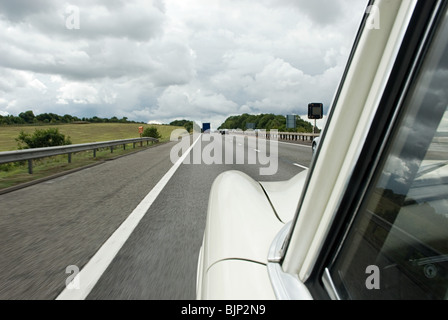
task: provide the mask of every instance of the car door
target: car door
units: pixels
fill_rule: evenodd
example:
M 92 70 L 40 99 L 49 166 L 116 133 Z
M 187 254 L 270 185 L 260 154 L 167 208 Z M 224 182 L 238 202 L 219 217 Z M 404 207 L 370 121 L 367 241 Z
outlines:
M 368 54 L 361 52 L 369 46 L 370 37 L 382 37 L 372 29 L 358 36 L 358 44 L 342 85 L 327 127 L 324 132 L 311 168 L 296 218 L 289 233 L 285 233 L 285 239 L 270 261 L 278 267 L 272 278 L 274 287 L 291 288 L 283 291 L 285 299 L 304 289 L 296 283 L 304 284 L 314 299 L 448 299 L 448 19 L 445 1 L 397 1 L 395 5 L 382 1 L 371 2 L 383 13 L 387 8 L 394 12 L 394 19 L 386 17 L 382 35 L 389 34 L 390 38 L 378 43 L 383 48 L 371 54 L 371 64 L 382 73 L 374 73 L 371 86 L 357 87 L 367 92 L 353 98 L 355 83 Z M 341 112 L 350 108 L 340 106 L 355 98 L 363 100 L 362 114 L 354 118 L 359 124 L 345 128 L 351 135 L 347 144 L 337 142 L 337 133 L 343 134 Z M 296 280 L 286 279 L 285 274 L 294 275 Z

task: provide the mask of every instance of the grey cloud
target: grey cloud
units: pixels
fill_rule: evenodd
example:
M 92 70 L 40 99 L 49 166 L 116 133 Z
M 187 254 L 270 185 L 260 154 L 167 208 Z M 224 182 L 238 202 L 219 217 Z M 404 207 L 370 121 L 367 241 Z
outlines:
M 57 1 L 53 0 L 0 0 L 0 16 L 10 21 L 15 22 L 19 22 L 21 21 L 30 15 L 34 15 L 34 14 L 53 10 L 57 5 Z
M 0 33 L 0 66 L 15 71 L 20 70 L 27 74 L 20 87 L 12 85 L 13 74 L 5 74 L 5 81 L 0 81 L 0 89 L 8 94 L 1 99 L 16 102 L 14 109 L 1 109 L 0 112 L 15 110 L 19 112 L 28 105 L 38 105 L 41 112 L 58 109 L 77 115 L 96 112 L 98 116 L 125 116 L 137 120 L 167 120 L 178 117 L 225 119 L 227 115 L 243 111 L 283 113 L 294 111 L 301 112 L 310 99 L 329 103 L 343 69 L 352 39 L 346 34 L 355 33 L 357 25 L 351 20 L 343 20 L 348 16 L 355 21 L 357 10 L 344 11 L 355 1 L 304 1 L 272 0 L 250 1 L 246 0 L 226 1 L 98 0 L 94 1 L 80 0 L 71 2 L 34 0 L 31 7 L 26 7 L 27 1 L 0 1 L 0 8 L 5 8 L 0 15 L 0 28 L 6 32 Z M 65 9 L 68 3 L 77 5 L 80 10 L 80 30 L 67 30 L 65 23 L 67 16 Z M 52 75 L 60 76 L 61 82 L 48 83 Z M 33 77 L 37 78 L 47 89 L 39 91 L 39 83 Z
M 28 22 L 39 31 L 46 35 L 67 41 L 91 40 L 96 40 L 106 38 L 125 38 L 143 42 L 153 39 L 163 34 L 163 28 L 166 16 L 160 10 L 149 3 L 142 8 L 132 2 L 120 5 L 112 6 L 108 4 L 103 6 L 90 2 L 84 5 L 80 4 L 75 8 L 79 9 L 79 29 L 73 29 L 67 28 L 67 22 L 74 16 L 75 12 L 69 7 L 65 5 L 61 5 L 50 12 L 42 12 L 29 18 Z
M 341 2 L 333 0 L 320 0 L 318 1 L 301 0 L 297 1 L 290 1 L 296 6 L 298 10 L 303 10 L 316 24 L 327 25 L 331 24 L 338 21 L 343 15 Z
M 74 30 L 73 35 L 75 38 L 83 37 L 96 39 L 104 37 L 127 38 L 139 41 L 147 41 L 157 36 L 162 34 L 163 30 L 164 15 L 157 9 L 151 6 L 142 8 L 130 6 L 126 6 L 119 10 L 99 15 L 95 15 L 81 9 L 80 16 L 81 22 L 81 26 L 79 30 Z
M 14 69 L 31 71 L 43 74 L 58 74 L 68 79 L 83 80 L 102 78 L 117 78 L 124 77 L 131 78 L 136 76 L 149 75 L 153 77 L 152 81 L 157 85 L 162 86 L 186 83 L 194 76 L 194 67 L 189 47 L 177 39 L 169 39 L 158 42 L 139 43 L 125 38 L 121 39 L 111 39 L 105 38 L 99 41 L 85 43 L 81 42 L 72 43 L 61 41 L 54 41 L 52 48 L 35 48 L 35 43 L 30 43 L 27 39 L 15 41 L 0 35 L 0 54 L 2 58 L 0 62 L 1 66 Z
M 136 1 L 77 1 L 75 6 L 61 1 L 51 0 L 0 0 L 0 19 L 11 22 L 24 28 L 28 27 L 31 31 L 40 32 L 52 38 L 74 41 L 85 39 L 101 39 L 105 37 L 120 38 L 127 38 L 139 41 L 148 41 L 163 34 L 163 30 L 165 19 L 163 4 L 160 0 L 146 2 Z M 80 28 L 75 30 L 67 29 L 67 22 L 74 14 L 73 8 L 79 9 Z
M 324 26 L 331 25 L 337 22 L 345 16 L 344 11 L 346 2 L 342 0 L 312 0 L 314 1 L 306 0 L 264 0 L 272 6 L 287 6 L 293 8 L 299 12 L 306 15 L 313 23 L 317 25 Z

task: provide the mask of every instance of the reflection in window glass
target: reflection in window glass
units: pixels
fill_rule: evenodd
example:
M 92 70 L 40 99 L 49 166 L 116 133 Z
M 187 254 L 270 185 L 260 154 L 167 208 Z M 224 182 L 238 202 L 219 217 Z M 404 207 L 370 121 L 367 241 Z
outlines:
M 446 20 L 426 58 L 419 77 L 412 88 L 404 105 L 406 110 L 396 132 L 393 137 L 393 141 L 369 190 L 347 236 L 339 255 L 330 270 L 331 277 L 341 298 L 354 299 L 448 299 L 448 86 L 448 56 L 447 45 L 448 31 Z M 375 275 L 366 272 L 367 266 L 378 266 L 379 273 Z M 366 281 L 378 282 L 379 290 L 366 285 Z

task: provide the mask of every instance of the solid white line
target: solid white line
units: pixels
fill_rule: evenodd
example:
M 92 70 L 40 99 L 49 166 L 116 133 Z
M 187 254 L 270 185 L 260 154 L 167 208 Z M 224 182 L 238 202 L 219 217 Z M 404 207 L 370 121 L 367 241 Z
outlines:
M 294 165 L 301 168 L 305 169 L 309 169 L 309 168 L 296 163 L 293 163 L 293 165 Z
M 292 143 L 280 141 L 278 141 L 278 143 L 287 144 L 289 145 L 302 147 L 307 148 L 311 148 L 311 146 L 299 144 L 300 143 Z
M 79 284 L 79 288 L 75 289 L 68 289 L 67 286 L 55 300 L 84 300 L 88 295 L 107 268 L 114 258 L 153 203 L 168 182 L 188 155 L 196 143 L 202 137 L 200 136 L 170 169 L 140 203 L 120 226 L 103 245 L 83 268 L 74 278 L 70 284 Z

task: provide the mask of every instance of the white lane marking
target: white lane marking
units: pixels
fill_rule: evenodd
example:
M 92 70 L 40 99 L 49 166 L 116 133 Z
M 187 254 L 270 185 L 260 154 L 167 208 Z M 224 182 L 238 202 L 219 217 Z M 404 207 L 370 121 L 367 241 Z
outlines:
M 258 153 L 260 153 L 260 150 L 256 149 L 253 150 L 256 151 Z
M 297 143 L 292 143 L 280 141 L 277 142 L 279 143 L 286 144 L 294 146 L 302 147 L 307 148 L 311 148 L 311 146 L 301 144 Z
M 110 237 L 76 276 L 72 280 L 70 284 L 79 284 L 79 288 L 75 289 L 69 289 L 66 287 L 55 300 L 84 300 L 88 295 L 107 268 L 129 237 L 165 186 L 188 155 L 196 143 L 202 137 L 200 136 L 170 169 L 140 203 L 120 226 Z
M 301 168 L 305 169 L 309 169 L 309 168 L 296 163 L 293 163 L 293 165 L 294 165 Z

